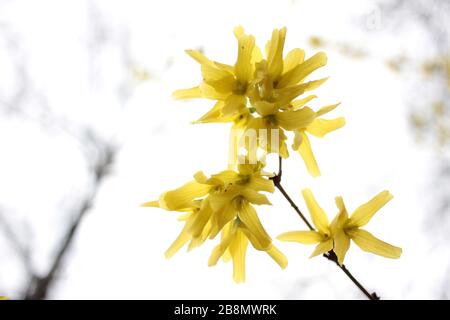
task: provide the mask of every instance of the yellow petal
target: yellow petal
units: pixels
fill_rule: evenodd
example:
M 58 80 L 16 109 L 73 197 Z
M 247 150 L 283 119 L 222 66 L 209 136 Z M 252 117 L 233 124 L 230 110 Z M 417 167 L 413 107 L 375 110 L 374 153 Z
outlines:
M 274 79 L 278 78 L 281 74 L 283 70 L 283 51 L 286 34 L 286 28 L 281 28 L 283 29 L 273 31 L 269 49 L 267 61 L 268 63 L 268 70 L 271 75 Z
M 271 239 L 262 225 L 255 210 L 251 204 L 244 202 L 241 207 L 239 211 L 238 216 L 241 221 L 245 227 L 241 229 L 245 232 L 245 233 L 252 244 L 257 250 L 267 250 L 271 244 Z
M 166 251 L 164 256 L 168 259 L 170 258 L 186 244 L 191 238 L 191 236 L 188 231 L 187 223 L 186 223 L 180 234 Z
M 231 94 L 225 101 L 223 107 L 221 111 L 223 117 L 230 119 L 234 119 L 234 116 L 240 113 L 246 106 L 246 100 L 245 96 L 241 95 L 239 95 Z
M 257 101 L 254 105 L 255 108 L 257 113 L 262 116 L 265 116 L 273 114 L 277 111 L 277 109 L 276 104 L 265 101 Z
M 251 189 L 255 190 L 256 191 L 264 191 L 272 193 L 274 192 L 274 184 L 272 180 L 259 176 L 253 175 L 250 179 L 246 186 Z
M 345 256 L 350 246 L 350 239 L 344 231 L 343 229 L 337 229 L 333 235 L 334 245 L 333 249 L 338 259 L 338 263 L 341 265 L 343 264 Z
M 231 231 L 233 227 L 233 223 L 229 223 L 223 227 L 221 234 L 221 239 L 225 238 L 230 231 Z M 227 248 L 224 253 L 223 252 L 222 258 L 224 262 L 229 262 L 232 258 L 229 248 Z
M 168 191 L 162 194 L 159 201 L 162 208 L 169 210 L 175 210 L 185 208 L 191 206 L 194 199 L 201 197 L 207 194 L 210 190 L 210 186 L 208 185 L 201 184 L 195 181 L 190 181 L 181 187 L 170 191 Z
M 213 193 L 208 196 L 208 198 L 210 205 L 213 210 L 213 211 L 217 211 L 222 210 L 225 206 L 230 205 L 232 200 L 236 197 L 237 193 L 234 189 L 233 192 L 229 192 L 225 193 L 224 192 L 218 193 Z
M 188 55 L 199 63 L 202 64 L 211 64 L 212 62 L 212 61 L 205 57 L 200 51 L 196 50 L 185 50 L 185 51 Z
M 159 208 L 160 206 L 159 201 L 149 201 L 151 202 L 146 202 L 140 205 L 143 207 L 157 207 Z
M 317 88 L 327 81 L 329 78 L 330 77 L 327 77 L 317 80 L 310 81 L 303 84 L 304 86 L 304 90 L 305 92 L 313 90 Z
M 298 110 L 293 111 L 289 111 L 279 112 L 275 115 L 279 125 L 283 128 L 287 130 L 293 130 L 305 128 L 315 119 L 316 114 L 311 108 L 305 107 Z
M 331 238 L 327 240 L 319 243 L 316 247 L 312 254 L 311 254 L 310 258 L 314 257 L 318 255 L 323 254 L 332 250 L 333 248 L 333 241 Z
M 313 99 L 317 98 L 317 96 L 315 95 L 310 95 L 306 97 L 305 98 L 292 101 L 292 103 L 291 104 L 293 109 L 297 109 L 304 106 L 307 103 Z
M 224 100 L 228 97 L 229 93 L 229 92 L 222 93 L 217 91 L 214 87 L 211 86 L 204 82 L 202 82 L 199 87 L 201 91 L 202 95 L 203 98 L 215 100 Z
M 227 185 L 236 183 L 240 178 L 239 174 L 233 170 L 224 170 L 216 174 L 211 175 L 211 177 L 208 181 L 209 184 L 220 185 L 225 186 Z
M 304 162 L 309 173 L 310 174 L 314 177 L 316 177 L 320 176 L 320 171 L 317 164 L 316 160 L 312 151 L 309 139 L 306 134 L 302 131 L 298 131 L 295 133 L 301 135 L 301 142 L 297 150 L 303 159 Z
M 343 199 L 341 196 L 339 196 L 335 198 L 335 200 L 336 204 L 339 211 L 338 213 L 331 224 L 332 234 L 334 231 L 332 230 L 342 229 L 347 225 L 348 219 L 348 213 L 345 206 Z
M 236 38 L 239 39 L 240 36 L 244 35 L 245 31 L 243 27 L 240 25 L 234 28 L 233 32 Z
M 311 81 L 304 83 L 299 84 L 278 89 L 275 90 L 277 98 L 276 100 L 276 104 L 281 107 L 284 107 L 292 103 L 293 100 L 300 95 L 308 91 L 314 90 L 328 80 L 328 78 L 322 78 L 322 79 Z
M 360 227 L 366 225 L 378 210 L 379 210 L 388 202 L 393 198 L 392 194 L 386 190 L 381 192 L 369 201 L 356 209 L 351 216 L 348 223 L 348 228 L 355 227 Z
M 192 215 L 192 211 L 184 214 L 182 214 L 179 216 L 177 218 L 178 221 L 187 221 Z
M 201 184 L 207 184 L 208 180 L 207 176 L 201 171 L 199 171 L 195 173 L 194 176 L 195 181 L 196 181 Z
M 259 47 L 255 45 L 253 51 L 252 55 L 251 64 L 254 65 L 259 62 L 263 59 L 261 51 Z
M 225 263 L 231 261 L 232 259 L 231 252 L 230 254 L 229 247 L 224 253 L 222 256 L 222 259 Z
M 368 231 L 356 228 L 348 231 L 347 232 L 353 241 L 364 251 L 368 252 L 388 258 L 395 259 L 399 258 L 402 253 L 402 249 L 398 247 L 389 244 L 376 238 L 370 233 Z
M 226 73 L 233 74 L 234 72 L 234 66 L 233 66 L 226 64 L 215 61 L 212 63 L 218 68 L 222 70 L 228 72 Z
M 329 223 L 327 215 L 317 202 L 310 189 L 303 189 L 302 192 L 303 197 L 306 203 L 312 219 L 313 223 L 319 231 L 325 234 L 329 234 Z
M 283 269 L 284 269 L 287 267 L 288 263 L 287 257 L 276 247 L 273 245 L 266 251 L 273 260 Z
M 231 223 L 230 221 L 231 227 L 229 231 L 221 240 L 220 244 L 215 247 L 212 252 L 208 261 L 208 265 L 211 266 L 215 266 L 220 258 L 228 248 L 230 244 L 234 237 L 237 230 L 237 223 L 233 220 Z
M 229 199 L 219 210 L 216 210 L 211 206 L 213 209 L 213 213 L 211 216 L 211 230 L 209 234 L 209 239 L 214 239 L 219 232 L 223 232 L 223 228 L 232 220 L 237 216 L 237 212 L 236 207 Z
M 219 232 L 224 226 L 237 217 L 238 212 L 234 203 L 230 203 L 226 205 L 220 210 L 215 212 L 213 218 L 214 218 L 213 223 L 212 232 L 211 230 L 210 238 L 214 237 L 214 233 Z
M 317 137 L 321 138 L 325 136 L 327 134 L 344 126 L 345 124 L 345 118 L 342 117 L 338 118 L 329 120 L 317 118 L 307 127 L 307 132 Z
M 214 65 L 210 64 L 202 64 L 201 69 L 203 78 L 206 83 L 211 86 L 220 93 L 228 93 L 232 92 L 235 82 L 234 78 L 232 74 Z
M 224 105 L 224 101 L 217 101 L 213 108 L 206 113 L 200 118 L 192 123 L 197 124 L 201 123 L 222 122 L 229 122 L 233 121 L 233 117 L 224 117 L 222 114 L 222 110 Z
M 278 107 L 284 109 L 288 109 L 293 100 L 300 95 L 301 95 L 305 92 L 306 84 L 300 84 L 294 86 L 286 87 L 274 90 L 275 94 L 274 94 L 277 98 L 275 102 Z
M 327 64 L 327 57 L 325 53 L 319 52 L 294 68 L 282 75 L 278 84 L 278 87 L 283 87 L 295 85 L 302 81 L 304 79 L 310 74 L 317 69 Z
M 197 211 L 192 219 L 192 221 L 189 225 L 188 231 L 190 232 L 193 237 L 197 237 L 200 236 L 204 229 L 210 218 L 212 213 L 213 213 L 211 208 L 208 203 L 208 199 L 204 200 L 202 206 L 198 212 Z
M 303 139 L 303 135 L 301 134 L 305 131 L 303 130 L 297 130 L 293 133 L 295 133 L 294 140 L 293 139 L 292 149 L 297 150 L 300 146 Z
M 296 48 L 296 49 L 291 50 L 286 56 L 284 61 L 283 72 L 284 73 L 285 73 L 289 71 L 304 61 L 304 56 L 305 54 L 304 50 Z
M 190 241 L 188 248 L 188 251 L 190 251 L 195 248 L 203 244 L 208 238 L 211 231 L 212 225 L 211 220 L 209 220 L 203 229 L 202 233 L 198 236 L 191 239 L 191 243 Z
M 247 201 L 253 204 L 260 205 L 271 205 L 271 203 L 268 199 L 266 195 L 258 193 L 257 191 L 247 188 L 244 189 L 240 191 L 240 193 Z
M 248 240 L 243 233 L 243 232 L 238 229 L 236 232 L 235 236 L 230 244 L 229 249 L 230 254 L 232 258 L 233 264 L 233 278 L 236 283 L 240 283 L 245 282 L 245 265 L 246 253 L 248 245 Z
M 323 236 L 319 233 L 315 231 L 290 231 L 292 232 L 288 232 L 280 234 L 277 238 L 277 239 L 281 241 L 296 242 L 304 244 L 314 244 L 322 241 L 323 240 Z
M 317 113 L 318 117 L 330 112 L 336 108 L 336 107 L 340 105 L 340 103 L 336 103 L 338 104 L 328 105 L 323 107 L 318 110 Z
M 243 35 L 238 38 L 238 56 L 237 61 L 235 65 L 235 73 L 238 80 L 242 85 L 246 84 L 250 80 L 253 75 L 253 66 L 251 63 L 255 42 L 254 36 Z
M 202 93 L 199 86 L 191 88 L 177 90 L 172 93 L 172 97 L 176 99 L 185 99 L 198 98 L 202 97 Z

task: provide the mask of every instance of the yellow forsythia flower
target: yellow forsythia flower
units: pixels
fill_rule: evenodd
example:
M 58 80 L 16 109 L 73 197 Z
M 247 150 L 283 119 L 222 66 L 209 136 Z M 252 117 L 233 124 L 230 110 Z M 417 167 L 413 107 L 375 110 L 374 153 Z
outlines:
M 350 239 L 363 250 L 375 254 L 388 258 L 400 258 L 403 249 L 389 244 L 378 239 L 367 231 L 360 228 L 367 224 L 377 211 L 383 207 L 386 203 L 392 199 L 392 195 L 387 190 L 380 193 L 368 202 L 357 208 L 349 218 L 342 197 L 336 197 L 336 203 L 340 211 L 330 225 L 328 219 L 324 211 L 318 204 L 309 189 L 304 189 L 303 195 L 314 224 L 318 231 L 294 231 L 281 234 L 278 239 L 284 241 L 293 241 L 305 244 L 318 244 L 312 256 L 318 255 L 333 250 L 338 258 L 338 263 L 342 265 L 346 254 L 350 246 Z
M 159 207 L 167 210 L 185 212 L 180 219 L 186 222 L 180 234 L 166 252 L 166 257 L 170 258 L 182 247 L 189 242 L 188 250 L 203 244 L 208 238 L 213 239 L 221 232 L 222 238 L 221 242 L 214 250 L 209 261 L 209 265 L 215 265 L 221 256 L 233 258 L 234 278 L 237 283 L 245 280 L 245 253 L 249 240 L 255 249 L 267 252 L 283 269 L 287 264 L 287 258 L 273 246 L 272 240 L 262 225 L 252 204 L 261 205 L 270 203 L 266 196 L 259 192 L 274 192 L 273 182 L 261 170 L 264 164 L 242 164 L 238 166 L 238 171 L 226 170 L 208 177 L 201 172 L 196 173 L 193 180 L 178 188 L 163 193 L 157 201 L 145 202 L 142 206 Z
M 285 159 L 289 156 L 286 144 L 287 137 L 284 131 L 291 131 L 295 133 L 293 149 L 300 153 L 310 174 L 314 176 L 321 175 L 305 132 L 320 137 L 343 126 L 346 121 L 342 118 L 327 120 L 318 118 L 335 108 L 338 104 L 325 107 L 316 112 L 305 105 L 317 96 L 313 95 L 299 97 L 305 93 L 315 89 L 329 78 L 310 81 L 304 81 L 310 74 L 327 63 L 326 53 L 320 52 L 305 60 L 305 52 L 300 49 L 293 49 L 284 58 L 283 53 L 286 34 L 286 28 L 273 31 L 271 40 L 266 44 L 266 58 L 255 43 L 255 37 L 245 34 L 243 27 L 237 27 L 234 32 L 238 42 L 238 53 L 235 65 L 224 64 L 208 59 L 200 51 L 190 50 L 185 51 L 201 65 L 203 81 L 199 86 L 175 91 L 173 95 L 177 99 L 198 98 L 212 99 L 217 101 L 212 109 L 200 118 L 197 122 L 234 122 L 232 130 L 241 129 L 242 133 L 235 138 L 245 141 L 245 133 L 251 130 L 257 134 L 251 138 L 256 140 L 255 148 L 260 147 L 267 153 L 277 153 Z M 233 153 L 232 167 L 237 159 L 238 142 L 231 140 Z M 277 137 L 267 137 L 267 133 L 272 134 L 273 130 L 277 130 Z M 254 150 L 245 145 L 248 153 L 254 153 Z

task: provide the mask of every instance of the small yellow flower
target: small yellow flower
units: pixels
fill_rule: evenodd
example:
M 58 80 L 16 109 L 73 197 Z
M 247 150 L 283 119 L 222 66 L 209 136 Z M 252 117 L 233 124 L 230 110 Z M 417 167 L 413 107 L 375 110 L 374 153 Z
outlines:
M 186 53 L 189 55 L 201 65 L 201 69 L 203 81 L 199 86 L 188 89 L 176 90 L 172 96 L 178 99 L 197 98 L 201 97 L 216 100 L 217 102 L 213 109 L 201 118 L 198 122 L 208 122 L 212 121 L 221 122 L 233 121 L 234 117 L 246 108 L 247 103 L 246 96 L 247 89 L 254 73 L 254 63 L 255 37 L 248 35 L 240 34 L 237 36 L 238 44 L 238 55 L 237 60 L 234 66 L 229 65 L 210 60 L 204 56 L 201 52 L 193 50 L 186 50 Z
M 336 197 L 336 202 L 339 212 L 331 224 L 331 228 L 334 241 L 334 251 L 338 259 L 339 265 L 343 263 L 346 253 L 349 249 L 351 240 L 364 251 L 385 257 L 395 259 L 400 257 L 402 252 L 401 248 L 389 244 L 378 239 L 367 231 L 360 228 L 367 224 L 377 211 L 393 198 L 389 191 L 383 191 L 366 203 L 356 209 L 349 218 L 342 197 Z
M 318 231 L 295 231 L 284 233 L 278 236 L 278 239 L 284 241 L 292 241 L 304 244 L 318 244 L 311 257 L 333 250 L 338 258 L 338 263 L 342 265 L 351 240 L 363 250 L 375 254 L 388 258 L 399 258 L 402 252 L 401 248 L 393 246 L 376 238 L 366 230 L 360 228 L 367 224 L 376 212 L 392 199 L 392 196 L 387 190 L 380 193 L 368 202 L 355 210 L 349 219 L 345 206 L 341 197 L 336 197 L 336 202 L 339 209 L 339 212 L 330 225 L 327 216 L 323 210 L 318 204 L 313 195 L 309 189 L 302 190 L 302 192 L 314 225 Z

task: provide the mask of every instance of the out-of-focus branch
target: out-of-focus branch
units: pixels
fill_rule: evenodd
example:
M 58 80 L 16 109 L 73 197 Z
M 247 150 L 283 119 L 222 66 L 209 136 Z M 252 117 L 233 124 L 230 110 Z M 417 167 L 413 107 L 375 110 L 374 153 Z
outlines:
M 19 257 L 24 268 L 27 273 L 32 274 L 33 272 L 31 264 L 31 260 L 30 249 L 26 243 L 22 240 L 20 238 L 8 221 L 3 217 L 3 212 L 7 210 L 0 208 L 1 212 L 0 213 L 0 227 L 3 231 L 4 236 L 11 245 Z
M 117 149 L 109 145 L 101 149 L 101 156 L 94 169 L 93 185 L 91 191 L 85 198 L 77 212 L 73 221 L 69 226 L 59 247 L 56 252 L 55 257 L 48 272 L 43 276 L 34 276 L 29 285 L 24 296 L 24 299 L 31 300 L 41 300 L 46 298 L 51 287 L 58 273 L 61 269 L 63 265 L 64 259 L 70 248 L 75 238 L 77 231 L 81 224 L 85 216 L 93 206 L 97 195 L 101 187 L 104 180 L 110 172 L 110 169 L 113 164 Z

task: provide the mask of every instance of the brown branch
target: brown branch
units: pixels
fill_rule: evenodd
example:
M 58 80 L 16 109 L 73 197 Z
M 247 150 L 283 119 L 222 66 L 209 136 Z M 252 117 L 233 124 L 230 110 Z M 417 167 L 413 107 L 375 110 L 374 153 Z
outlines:
M 75 219 L 69 227 L 64 237 L 47 274 L 41 277 L 35 276 L 32 280 L 26 291 L 24 298 L 26 300 L 42 300 L 47 297 L 49 288 L 52 286 L 57 274 L 60 270 L 62 268 L 64 259 L 72 243 L 84 217 L 91 208 L 92 207 L 98 192 L 104 179 L 109 173 L 109 169 L 114 160 L 115 152 L 113 149 L 107 148 L 103 152 L 103 157 L 99 164 L 94 168 L 94 179 L 92 191 L 86 198 L 79 209 Z
M 333 250 L 332 250 L 322 256 L 335 263 L 360 290 L 368 299 L 373 300 L 379 300 L 380 298 L 375 292 L 371 293 L 352 275 L 345 265 L 339 265 L 337 257 Z M 308 227 L 312 231 L 316 230 L 303 214 L 301 211 L 284 189 L 281 184 L 282 168 L 282 159 L 283 158 L 279 157 L 279 170 L 277 174 L 271 178 L 273 181 L 275 186 L 282 194 L 291 205 L 303 221 Z

